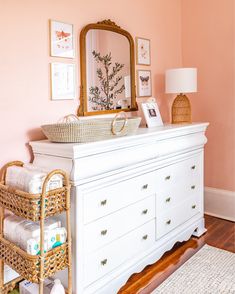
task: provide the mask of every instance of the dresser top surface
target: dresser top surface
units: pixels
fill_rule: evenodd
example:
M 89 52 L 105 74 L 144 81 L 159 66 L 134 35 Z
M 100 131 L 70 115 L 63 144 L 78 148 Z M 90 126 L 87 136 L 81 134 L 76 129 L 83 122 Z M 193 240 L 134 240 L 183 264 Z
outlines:
M 116 137 L 112 139 L 105 140 L 92 142 L 88 143 L 54 143 L 47 140 L 34 141 L 30 142 L 31 147 L 32 146 L 34 153 L 53 155 L 61 156 L 71 158 L 88 156 L 94 154 L 106 152 L 111 151 L 116 149 L 127 148 L 133 146 L 141 145 L 146 144 L 150 144 L 153 142 L 169 139 L 176 137 L 188 135 L 195 133 L 204 133 L 209 123 L 193 123 L 191 124 L 183 124 L 179 125 L 173 124 L 166 124 L 162 126 L 149 128 L 139 128 L 135 134 L 127 136 L 120 137 Z

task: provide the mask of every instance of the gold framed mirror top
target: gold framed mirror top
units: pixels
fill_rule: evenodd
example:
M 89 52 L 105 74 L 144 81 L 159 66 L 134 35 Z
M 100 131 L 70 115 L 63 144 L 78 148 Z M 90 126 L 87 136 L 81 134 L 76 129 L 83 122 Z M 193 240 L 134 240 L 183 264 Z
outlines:
M 86 116 L 113 113 L 121 111 L 137 111 L 135 79 L 134 41 L 130 33 L 124 30 L 110 20 L 105 20 L 100 22 L 86 25 L 82 30 L 80 34 L 80 61 L 81 77 L 80 100 L 80 105 L 78 111 L 78 116 Z

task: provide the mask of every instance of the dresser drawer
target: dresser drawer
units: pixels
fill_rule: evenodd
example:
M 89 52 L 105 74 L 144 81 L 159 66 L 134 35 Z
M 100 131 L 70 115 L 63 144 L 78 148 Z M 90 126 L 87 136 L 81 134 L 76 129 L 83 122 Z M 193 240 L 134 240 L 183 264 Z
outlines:
M 200 198 L 196 195 L 194 195 L 182 203 L 182 204 L 175 206 L 168 210 L 164 213 L 160 215 L 157 215 L 156 220 L 156 238 L 158 239 L 169 232 L 175 228 L 188 220 L 195 215 L 200 212 Z
M 84 223 L 88 223 L 96 219 L 103 217 L 120 209 L 138 201 L 154 194 L 156 189 L 156 172 L 150 172 L 152 173 L 145 174 L 113 185 L 84 194 Z
M 194 176 L 178 183 L 170 185 L 164 190 L 157 191 L 156 196 L 156 215 L 158 216 L 164 213 L 165 211 L 177 206 L 178 205 L 184 202 L 186 199 L 191 197 L 195 195 L 196 196 L 202 196 L 201 193 L 202 184 L 200 175 L 196 176 Z
M 95 221 L 84 226 L 84 241 L 85 247 L 86 252 L 91 252 L 98 248 L 103 246 L 140 226 L 154 218 L 155 218 L 155 195 L 147 198 L 129 206 L 118 211 L 112 214 Z
M 157 170 L 156 175 L 157 178 L 156 181 L 157 192 L 161 192 L 161 191 L 169 189 L 171 186 L 173 189 L 177 186 L 177 187 L 181 185 L 181 183 L 185 183 L 187 185 L 188 183 L 192 183 L 198 180 L 200 177 L 202 169 L 202 158 L 200 154 L 189 158 L 189 159 L 170 165 L 161 169 Z
M 85 285 L 87 286 L 93 282 L 97 280 L 106 274 L 119 266 L 126 261 L 139 253 L 144 251 L 154 245 L 155 239 L 155 220 L 152 220 L 144 225 L 108 245 L 97 251 L 89 255 L 85 259 L 84 273 Z

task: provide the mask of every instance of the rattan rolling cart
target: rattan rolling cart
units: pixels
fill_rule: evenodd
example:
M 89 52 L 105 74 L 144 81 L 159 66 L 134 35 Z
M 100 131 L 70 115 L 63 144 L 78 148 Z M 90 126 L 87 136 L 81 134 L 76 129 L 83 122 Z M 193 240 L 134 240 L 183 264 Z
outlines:
M 7 168 L 14 165 L 23 167 L 23 163 L 19 161 L 14 161 L 4 166 L 1 171 L 0 192 L 0 293 L 5 294 L 12 290 L 17 282 L 21 279 L 25 279 L 39 284 L 39 294 L 43 294 L 43 285 L 44 279 L 52 276 L 58 271 L 68 268 L 68 288 L 66 292 L 72 294 L 72 276 L 71 235 L 70 212 L 70 184 L 67 174 L 61 170 L 55 170 L 49 173 L 44 181 L 41 194 L 31 194 L 18 190 L 12 188 L 5 185 L 5 180 Z M 30 255 L 14 244 L 4 238 L 3 230 L 4 214 L 5 209 L 9 210 L 16 215 L 35 222 L 40 221 L 40 255 Z M 47 252 L 44 252 L 44 224 L 45 218 L 61 214 L 66 211 L 67 242 Z M 58 174 L 64 178 L 64 184 L 62 188 L 57 189 L 46 192 L 46 187 L 52 176 Z M 20 277 L 4 285 L 4 262 L 21 275 Z

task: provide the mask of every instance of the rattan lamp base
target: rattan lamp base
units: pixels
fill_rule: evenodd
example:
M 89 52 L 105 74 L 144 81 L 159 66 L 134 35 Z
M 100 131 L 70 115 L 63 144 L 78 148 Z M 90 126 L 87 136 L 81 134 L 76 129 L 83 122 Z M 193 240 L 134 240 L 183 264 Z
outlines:
M 190 123 L 192 122 L 191 117 L 191 107 L 190 102 L 187 96 L 182 94 L 179 94 L 175 99 L 172 105 L 172 113 L 171 111 L 172 118 L 171 123 L 173 124 L 186 123 Z

